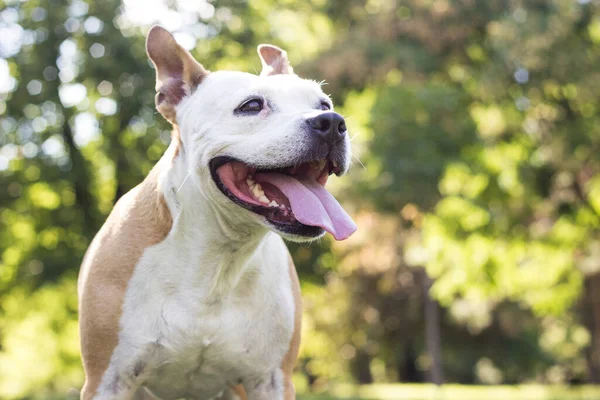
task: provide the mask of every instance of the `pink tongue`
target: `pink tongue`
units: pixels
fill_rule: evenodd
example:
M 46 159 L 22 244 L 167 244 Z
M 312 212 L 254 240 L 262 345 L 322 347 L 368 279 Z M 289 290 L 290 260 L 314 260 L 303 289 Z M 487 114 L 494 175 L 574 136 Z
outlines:
M 300 181 L 288 175 L 273 173 L 255 174 L 255 180 L 258 182 L 267 182 L 277 187 L 289 200 L 294 215 L 297 220 L 303 224 L 311 226 L 319 226 L 332 234 L 336 240 L 342 240 L 346 239 L 355 232 L 357 228 L 354 222 L 337 201 L 324 187 L 314 180 L 304 180 Z

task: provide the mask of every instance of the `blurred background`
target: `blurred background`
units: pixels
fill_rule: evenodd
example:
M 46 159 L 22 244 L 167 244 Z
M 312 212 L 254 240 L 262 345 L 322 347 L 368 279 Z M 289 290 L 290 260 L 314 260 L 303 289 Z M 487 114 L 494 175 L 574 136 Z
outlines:
M 600 331 L 600 4 L 594 0 L 277 0 L 101 0 L 0 0 L 0 399 L 77 398 L 82 379 L 77 322 L 76 278 L 83 253 L 118 198 L 142 180 L 170 142 L 170 127 L 154 109 L 154 73 L 144 51 L 145 34 L 153 23 L 163 24 L 206 68 L 261 71 L 255 45 L 270 42 L 286 49 L 298 75 L 324 81 L 339 111 L 348 118 L 355 157 L 350 174 L 329 184 L 360 227 L 350 240 L 335 243 L 329 238 L 309 246 L 291 246 L 301 279 L 305 304 L 303 344 L 295 378 L 298 391 L 307 398 L 429 399 L 600 399 Z

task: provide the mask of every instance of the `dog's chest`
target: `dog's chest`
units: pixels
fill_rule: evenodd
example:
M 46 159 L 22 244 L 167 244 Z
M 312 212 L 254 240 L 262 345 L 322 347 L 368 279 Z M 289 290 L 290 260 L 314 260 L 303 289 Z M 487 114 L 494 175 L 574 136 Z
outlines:
M 245 379 L 268 375 L 270 370 L 278 367 L 287 349 L 291 335 L 291 325 L 284 306 L 273 303 L 266 305 L 267 309 L 259 310 L 225 304 L 200 315 L 198 322 L 185 325 L 172 326 L 167 330 L 161 344 L 165 350 L 162 359 L 162 364 L 148 380 L 148 387 L 163 398 L 169 398 L 176 394 L 186 397 L 197 398 L 209 398 L 220 392 L 226 386 L 237 384 Z M 279 301 L 286 303 L 286 299 L 282 297 Z
M 285 263 L 277 266 L 280 257 L 266 259 L 259 257 L 251 261 L 237 283 L 216 298 L 207 295 L 216 289 L 206 280 L 195 281 L 184 273 L 159 273 L 153 276 L 147 273 L 135 275 L 129 290 L 138 291 L 128 296 L 123 316 L 123 335 L 140 347 L 155 342 L 158 364 L 150 372 L 145 385 L 162 398 L 166 399 L 179 397 L 209 399 L 228 386 L 236 384 L 243 380 L 266 375 L 279 365 L 288 349 L 293 331 L 294 306 L 289 277 Z M 177 272 L 185 269 L 171 268 Z

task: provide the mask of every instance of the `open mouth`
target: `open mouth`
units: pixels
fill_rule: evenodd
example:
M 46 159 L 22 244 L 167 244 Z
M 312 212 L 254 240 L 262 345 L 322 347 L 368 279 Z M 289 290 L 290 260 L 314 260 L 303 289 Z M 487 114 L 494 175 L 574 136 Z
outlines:
M 333 196 L 324 187 L 330 174 L 340 174 L 340 168 L 330 159 L 322 159 L 304 163 L 299 165 L 276 168 L 263 168 L 250 165 L 230 157 L 223 156 L 213 159 L 210 163 L 211 175 L 217 186 L 226 196 L 239 205 L 266 218 L 268 222 L 282 232 L 309 237 L 320 236 L 324 230 L 329 232 L 338 240 L 347 239 L 356 229 L 356 225 Z

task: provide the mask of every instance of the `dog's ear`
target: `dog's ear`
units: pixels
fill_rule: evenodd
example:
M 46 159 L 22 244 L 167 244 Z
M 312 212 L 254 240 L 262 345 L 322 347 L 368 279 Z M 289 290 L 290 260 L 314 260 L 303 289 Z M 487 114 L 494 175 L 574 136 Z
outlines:
M 293 69 L 290 64 L 286 53 L 287 52 L 276 46 L 267 44 L 260 44 L 257 49 L 259 56 L 261 60 L 262 68 L 261 76 L 284 74 L 294 74 Z
M 175 106 L 186 96 L 191 94 L 209 72 L 193 58 L 191 54 L 177 43 L 171 33 L 156 24 L 149 31 L 146 43 L 147 54 L 154 65 L 156 70 L 156 106 L 158 111 L 168 120 L 172 123 L 176 122 Z

